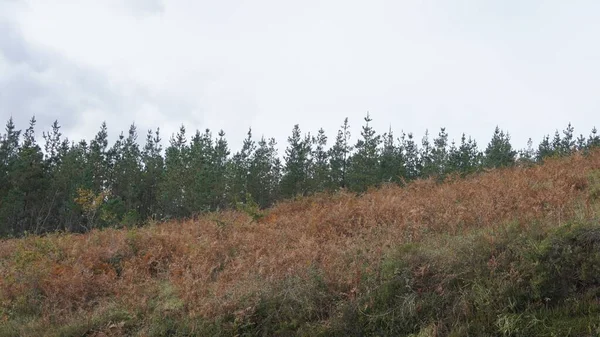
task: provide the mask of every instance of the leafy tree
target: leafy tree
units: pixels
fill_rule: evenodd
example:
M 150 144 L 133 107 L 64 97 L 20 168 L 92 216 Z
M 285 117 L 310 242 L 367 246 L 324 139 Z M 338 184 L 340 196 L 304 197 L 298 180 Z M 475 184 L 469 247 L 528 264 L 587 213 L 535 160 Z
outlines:
M 489 168 L 493 168 L 506 167 L 514 165 L 516 161 L 516 156 L 517 152 L 513 150 L 510 140 L 510 135 L 500 130 L 498 126 L 494 130 L 493 136 L 485 151 L 484 165 Z
M 90 189 L 79 188 L 77 191 L 77 196 L 73 201 L 81 208 L 84 221 L 81 225 L 84 230 L 88 231 L 96 227 L 98 214 L 107 213 L 103 212 L 103 208 L 109 195 L 109 190 L 100 193 L 96 195 Z

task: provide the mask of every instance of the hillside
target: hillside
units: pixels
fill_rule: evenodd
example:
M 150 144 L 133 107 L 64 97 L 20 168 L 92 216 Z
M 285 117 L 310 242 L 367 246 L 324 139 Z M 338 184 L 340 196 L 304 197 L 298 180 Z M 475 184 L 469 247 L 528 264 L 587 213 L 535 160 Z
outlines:
M 371 335 L 456 336 L 502 335 L 511 336 L 599 336 L 600 328 L 600 151 L 586 155 L 576 154 L 567 158 L 548 159 L 544 165 L 493 170 L 465 178 L 451 178 L 441 185 L 432 180 L 418 180 L 402 188 L 390 185 L 358 196 L 351 193 L 323 194 L 282 202 L 263 212 L 250 206 L 240 210 L 211 213 L 192 220 L 152 224 L 140 228 L 94 230 L 85 234 L 53 234 L 0 241 L 0 336 L 234 336 L 294 336 L 358 336 Z

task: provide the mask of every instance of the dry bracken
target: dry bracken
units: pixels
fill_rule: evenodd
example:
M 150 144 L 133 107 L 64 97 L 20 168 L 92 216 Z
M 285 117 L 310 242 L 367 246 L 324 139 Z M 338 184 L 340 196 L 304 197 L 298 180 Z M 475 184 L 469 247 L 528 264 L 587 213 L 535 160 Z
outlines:
M 254 304 L 261 291 L 290 276 L 306 277 L 312 268 L 322 269 L 326 285 L 338 293 L 351 297 L 361 282 L 360 273 L 374 269 L 391 248 L 402 243 L 421 241 L 433 233 L 462 234 L 477 228 L 493 228 L 512 221 L 523 226 L 535 222 L 557 224 L 575 216 L 587 219 L 597 217 L 599 213 L 587 190 L 590 173 L 600 168 L 600 151 L 586 156 L 580 155 L 548 160 L 544 165 L 495 170 L 461 179 L 451 177 L 443 185 L 431 180 L 419 180 L 404 187 L 388 186 L 357 196 L 350 193 L 323 194 L 282 202 L 267 211 L 257 222 L 243 212 L 229 211 L 209 214 L 192 221 L 176 221 L 134 229 L 95 230 L 86 234 L 57 234 L 0 241 L 0 315 L 9 315 L 10 311 L 35 309 L 48 322 L 68 321 L 69 317 L 102 308 L 116 299 L 125 307 L 143 311 L 155 301 L 165 287 L 172 289 L 179 301 L 170 305 L 192 317 L 214 318 L 223 315 L 242 312 Z

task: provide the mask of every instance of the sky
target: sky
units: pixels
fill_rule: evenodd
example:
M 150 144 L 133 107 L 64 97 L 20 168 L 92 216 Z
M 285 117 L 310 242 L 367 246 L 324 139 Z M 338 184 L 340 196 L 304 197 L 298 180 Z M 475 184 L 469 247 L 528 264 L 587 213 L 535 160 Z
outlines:
M 537 145 L 543 136 L 565 128 L 570 121 L 577 132 L 587 136 L 594 125 L 600 127 L 600 1 L 594 0 L 493 0 L 400 0 L 392 1 L 318 0 L 290 1 L 266 0 L 227 0 L 215 1 L 177 0 L 0 0 L 0 124 L 13 117 L 18 128 L 25 129 L 30 118 L 36 116 L 38 135 L 49 130 L 53 120 L 59 120 L 64 135 L 74 141 L 93 138 L 105 120 L 112 140 L 135 122 L 142 142 L 148 129 L 160 128 L 165 144 L 182 123 L 190 133 L 210 128 L 214 134 L 223 129 L 233 151 L 238 150 L 250 126 L 255 137 L 275 137 L 282 152 L 295 123 L 305 132 L 315 133 L 322 126 L 332 143 L 345 117 L 349 118 L 354 142 L 358 139 L 367 111 L 377 132 L 413 132 L 419 141 L 427 128 L 433 136 L 444 126 L 452 139 L 459 140 L 462 133 L 473 136 L 484 149 L 497 125 L 511 134 L 513 146 L 523 148 L 530 136 Z

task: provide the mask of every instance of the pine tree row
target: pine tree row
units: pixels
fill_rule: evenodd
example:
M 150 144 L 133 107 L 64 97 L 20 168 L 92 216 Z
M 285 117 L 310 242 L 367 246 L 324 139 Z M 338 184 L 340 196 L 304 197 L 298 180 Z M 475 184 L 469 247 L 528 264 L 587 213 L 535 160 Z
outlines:
M 411 133 L 396 137 L 391 130 L 379 135 L 371 126 L 368 114 L 360 135 L 354 143 L 351 138 L 349 122 L 346 118 L 332 145 L 328 147 L 328 138 L 322 129 L 315 135 L 303 134 L 299 126 L 294 126 L 282 161 L 278 153 L 276 140 L 262 138 L 256 142 L 249 130 L 240 150 L 232 155 L 223 131 L 214 136 L 209 129 L 189 137 L 184 127 L 171 137 L 168 147 L 163 151 L 159 129 L 148 131 L 143 148 L 139 145 L 136 127 L 132 125 L 127 134 L 122 134 L 109 148 L 107 127 L 104 123 L 93 139 L 76 143 L 62 137 L 58 122 L 53 123 L 51 132 L 43 133 L 44 148 L 37 144 L 34 131 L 36 120 L 32 117 L 29 127 L 23 132 L 17 130 L 11 118 L 0 140 L 0 236 L 17 236 L 27 233 L 41 233 L 60 230 L 81 232 L 95 228 L 141 224 L 150 219 L 160 220 L 189 217 L 204 212 L 218 210 L 246 203 L 267 207 L 282 199 L 319 192 L 343 189 L 358 192 L 387 183 L 403 184 L 418 178 L 436 177 L 441 180 L 449 174 L 467 175 L 485 169 L 540 162 L 548 156 L 562 156 L 600 146 L 600 136 L 595 128 L 588 137 L 575 137 L 571 124 L 561 133 L 555 132 L 553 139 L 546 135 L 535 150 L 530 139 L 526 150 L 516 151 L 511 144 L 509 134 L 497 128 L 484 151 L 480 151 L 476 142 L 463 134 L 458 143 L 450 140 L 444 127 L 432 141 L 427 133 L 419 144 Z

